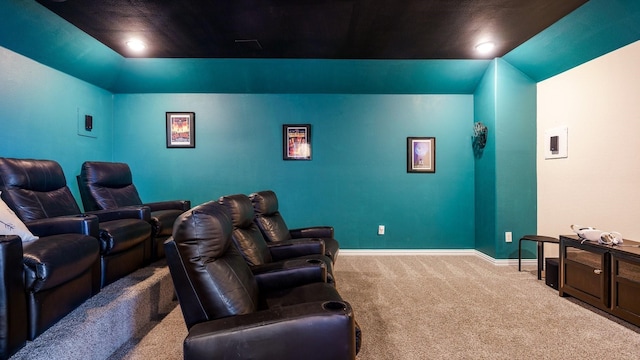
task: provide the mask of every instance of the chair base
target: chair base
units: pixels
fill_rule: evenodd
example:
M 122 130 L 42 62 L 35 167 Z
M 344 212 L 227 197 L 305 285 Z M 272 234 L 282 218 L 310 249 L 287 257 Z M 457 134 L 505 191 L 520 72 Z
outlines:
M 69 313 L 93 296 L 92 290 L 93 274 L 90 268 L 85 273 L 73 280 L 53 289 L 42 291 L 35 293 L 29 293 L 27 303 L 28 307 L 29 319 L 28 339 L 33 340 Z
M 141 243 L 128 250 L 123 252 L 101 257 L 101 264 L 102 272 L 101 287 L 104 288 L 104 287 L 144 266 L 145 261 L 144 257 L 145 253 L 145 243 Z

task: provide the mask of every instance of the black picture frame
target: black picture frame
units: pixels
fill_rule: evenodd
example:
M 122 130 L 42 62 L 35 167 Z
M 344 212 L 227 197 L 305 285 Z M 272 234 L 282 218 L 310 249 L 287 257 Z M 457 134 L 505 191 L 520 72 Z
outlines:
M 311 124 L 285 124 L 282 126 L 283 134 L 283 160 L 312 160 L 311 132 Z
M 195 148 L 195 139 L 196 135 L 195 120 L 195 112 L 166 112 L 166 148 Z
M 436 169 L 436 141 L 435 137 L 407 137 L 407 173 L 435 173 Z

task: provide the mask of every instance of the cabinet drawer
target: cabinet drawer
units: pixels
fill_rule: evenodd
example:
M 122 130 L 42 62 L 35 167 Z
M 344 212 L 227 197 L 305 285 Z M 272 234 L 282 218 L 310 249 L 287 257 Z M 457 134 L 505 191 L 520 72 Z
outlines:
M 564 284 L 571 295 L 585 300 L 581 293 L 588 296 L 589 302 L 595 301 L 600 304 L 608 306 L 608 292 L 606 292 L 606 279 L 604 270 L 569 260 L 565 260 L 564 275 Z M 580 292 L 571 291 L 570 288 Z
M 616 309 L 638 315 L 640 315 L 640 298 L 640 284 L 623 279 L 615 280 L 614 299 L 614 309 Z
M 570 295 L 640 327 L 640 242 L 625 240 L 623 245 L 616 246 L 599 244 L 595 242 L 585 241 L 573 235 L 566 236 L 560 235 L 560 283 L 559 296 Z
M 612 313 L 617 316 L 622 318 L 636 325 L 640 325 L 640 297 L 640 265 L 635 258 L 630 261 L 626 261 L 614 255 L 612 257 L 612 280 L 613 284 L 612 295 Z

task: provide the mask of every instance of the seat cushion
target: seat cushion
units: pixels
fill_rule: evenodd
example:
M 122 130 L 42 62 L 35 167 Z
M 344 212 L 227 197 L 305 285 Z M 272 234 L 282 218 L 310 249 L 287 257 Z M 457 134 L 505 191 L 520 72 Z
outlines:
M 151 227 L 149 223 L 143 220 L 130 218 L 132 219 L 122 219 L 109 221 L 100 223 L 100 250 L 102 255 L 109 255 L 127 250 L 149 239 L 151 235 Z
M 25 284 L 28 291 L 36 292 L 56 287 L 82 274 L 94 265 L 99 258 L 99 243 L 94 237 L 78 234 L 61 234 L 43 237 L 37 240 L 24 244 Z

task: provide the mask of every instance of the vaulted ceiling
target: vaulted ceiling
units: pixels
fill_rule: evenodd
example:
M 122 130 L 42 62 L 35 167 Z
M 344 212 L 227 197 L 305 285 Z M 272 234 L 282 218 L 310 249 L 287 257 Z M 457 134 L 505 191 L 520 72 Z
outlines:
M 529 39 L 585 3 L 586 0 L 338 0 L 71 0 L 37 0 L 41 4 L 94 38 L 125 57 L 180 58 L 261 58 L 348 59 L 467 59 L 502 56 Z M 148 45 L 146 52 L 132 53 L 125 45 L 125 41 L 135 37 Z M 495 51 L 485 55 L 477 54 L 474 45 L 484 41 L 495 41 Z

